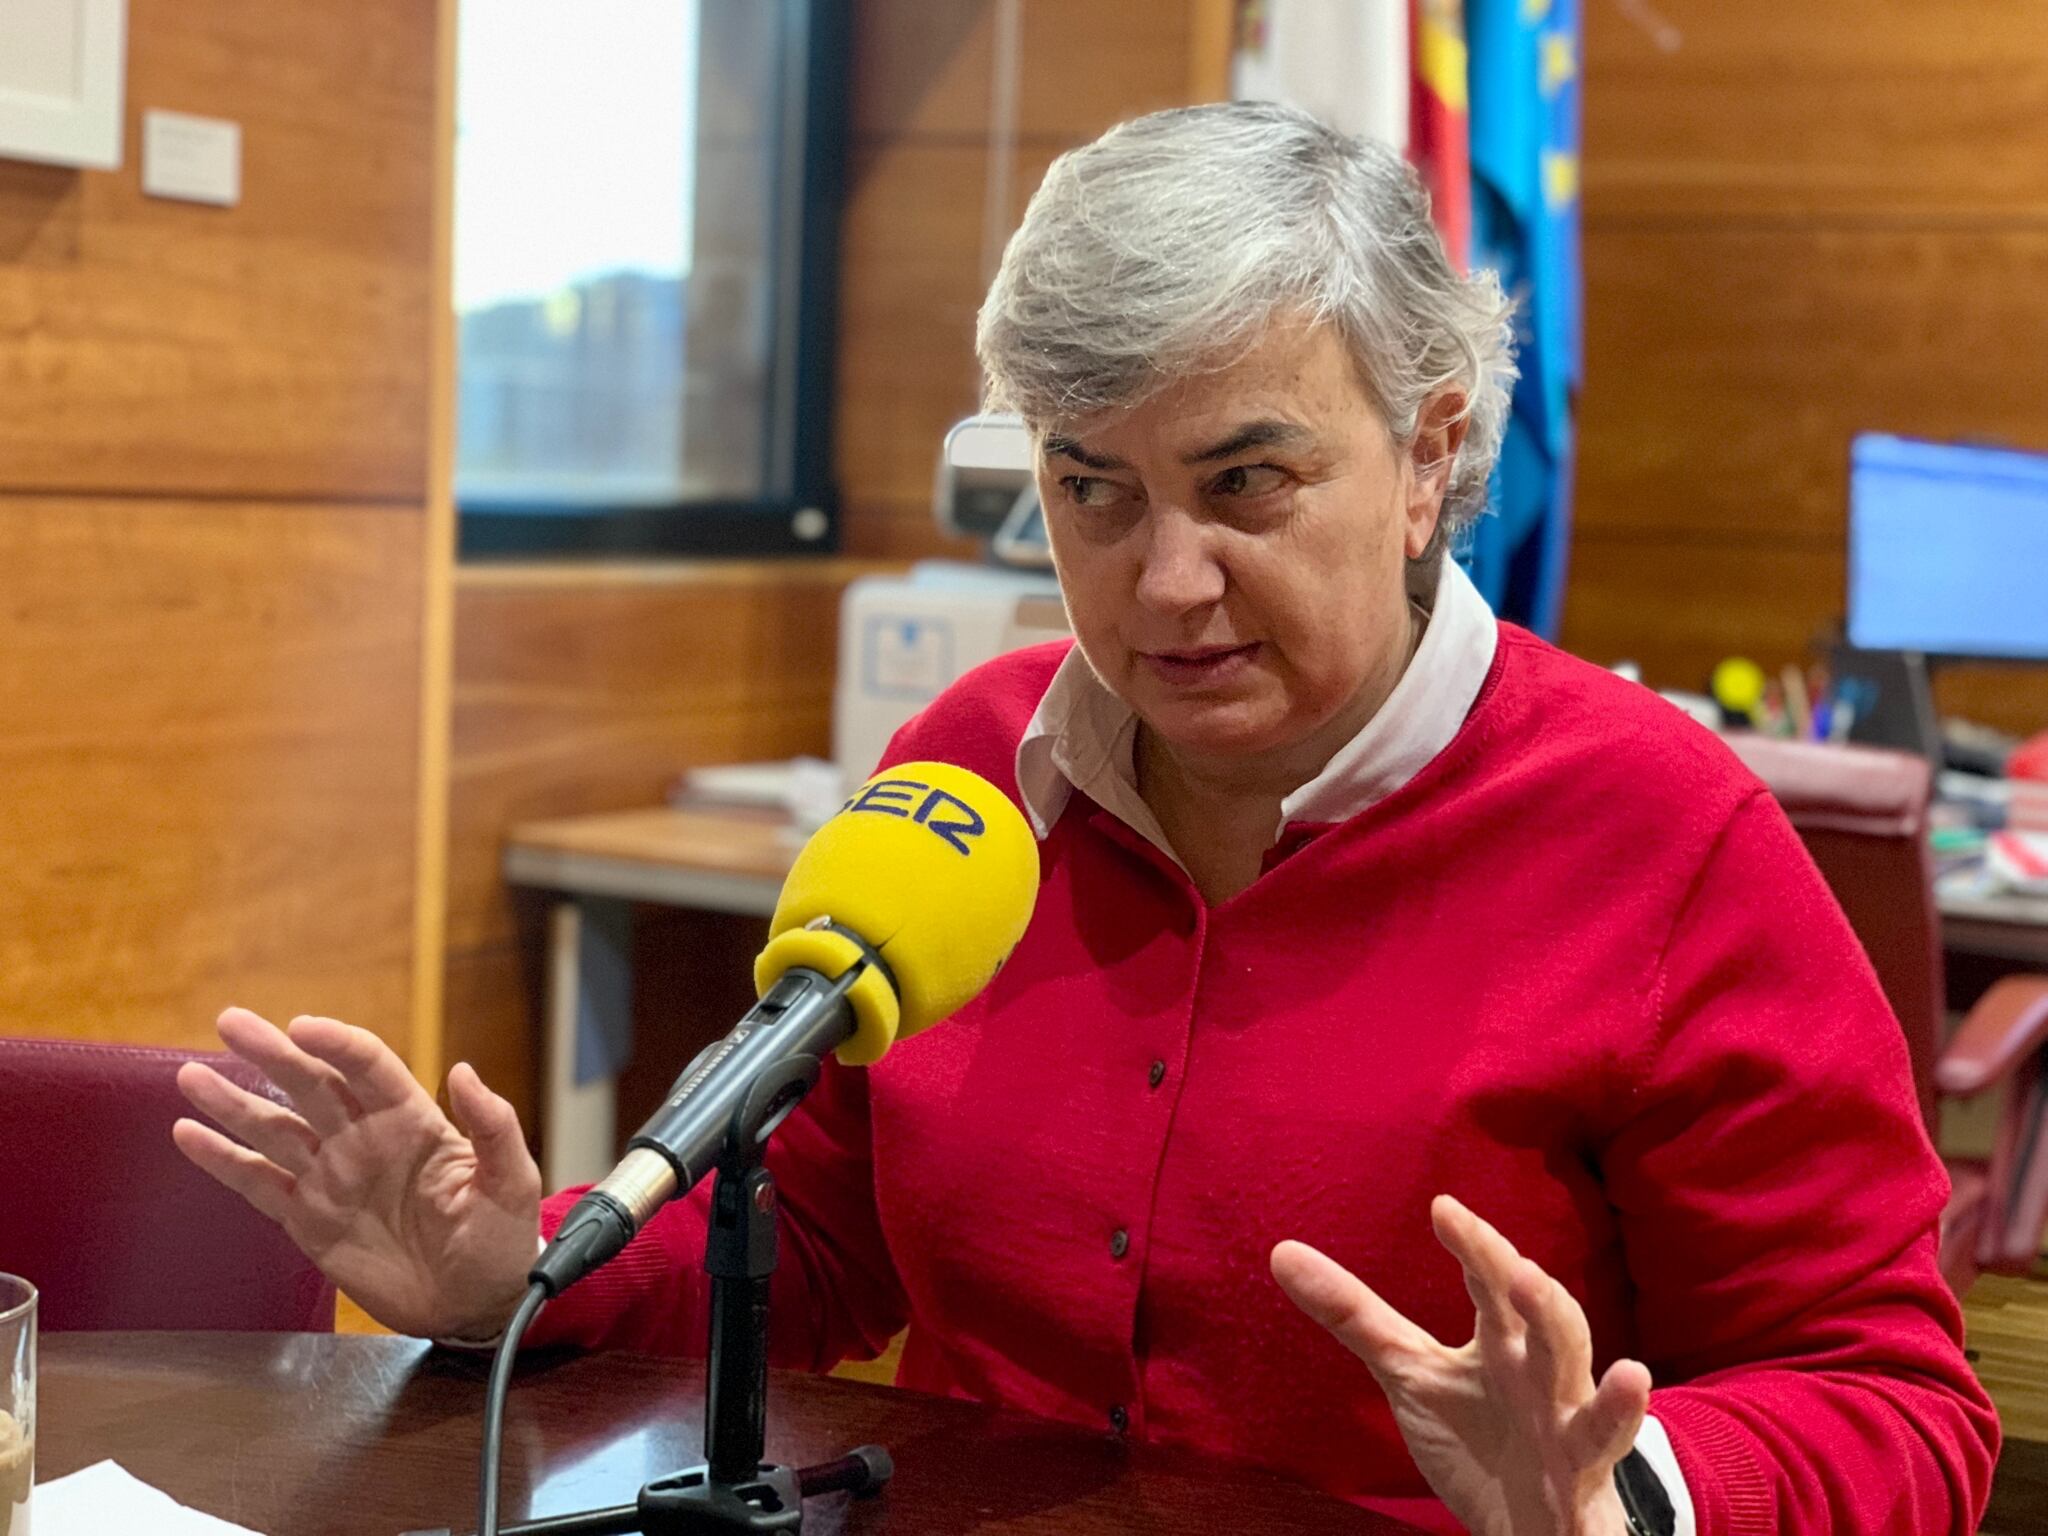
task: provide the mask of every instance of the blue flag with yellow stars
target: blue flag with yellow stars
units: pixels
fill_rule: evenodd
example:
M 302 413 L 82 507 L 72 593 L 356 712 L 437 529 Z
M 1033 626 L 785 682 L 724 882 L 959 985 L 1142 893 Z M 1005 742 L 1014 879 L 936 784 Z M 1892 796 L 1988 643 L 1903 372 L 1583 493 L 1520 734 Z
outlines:
M 1493 514 L 1476 523 L 1463 558 L 1476 584 L 1499 614 L 1554 640 L 1560 621 L 1569 540 L 1575 409 L 1582 373 L 1579 191 L 1581 0 L 1466 0 L 1473 211 L 1473 267 L 1494 267 L 1515 306 L 1521 376 L 1514 389 L 1510 421 L 1491 491 Z

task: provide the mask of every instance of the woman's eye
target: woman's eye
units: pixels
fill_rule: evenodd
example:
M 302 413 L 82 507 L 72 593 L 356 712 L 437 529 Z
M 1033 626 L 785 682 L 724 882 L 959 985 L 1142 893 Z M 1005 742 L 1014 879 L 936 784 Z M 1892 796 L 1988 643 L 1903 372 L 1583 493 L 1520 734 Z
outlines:
M 1232 498 L 1256 498 L 1280 489 L 1286 478 L 1284 472 L 1271 465 L 1236 466 L 1221 473 L 1211 483 L 1211 494 Z
M 1062 483 L 1075 505 L 1085 507 L 1102 507 L 1112 505 L 1118 498 L 1121 489 L 1116 483 L 1097 477 L 1072 476 L 1063 478 Z

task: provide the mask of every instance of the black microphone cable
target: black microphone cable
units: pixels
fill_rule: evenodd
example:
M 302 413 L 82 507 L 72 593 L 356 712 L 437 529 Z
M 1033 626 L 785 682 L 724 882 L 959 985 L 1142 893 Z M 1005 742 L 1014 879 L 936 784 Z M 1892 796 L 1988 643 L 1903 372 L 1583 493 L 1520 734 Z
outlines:
M 543 1281 L 532 1282 L 507 1326 L 496 1352 L 488 1383 L 482 1438 L 477 1536 L 499 1536 L 499 1488 L 503 1421 L 510 1380 L 522 1338 L 552 1293 Z

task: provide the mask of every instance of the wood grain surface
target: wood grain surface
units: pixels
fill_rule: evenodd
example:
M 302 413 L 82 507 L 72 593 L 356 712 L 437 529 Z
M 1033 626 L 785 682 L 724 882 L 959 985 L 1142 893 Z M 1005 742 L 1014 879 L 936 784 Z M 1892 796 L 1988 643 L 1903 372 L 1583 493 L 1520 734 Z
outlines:
M 848 581 L 872 568 L 848 560 L 643 566 L 462 568 L 456 594 L 446 958 L 445 1061 L 472 1060 L 534 1125 L 542 899 L 514 895 L 502 878 L 502 846 L 512 825 L 536 819 L 660 805 L 679 774 L 698 764 L 829 755 L 839 595 Z
M 1982 1527 L 1985 1536 L 2014 1536 L 2048 1530 L 2048 1277 L 1981 1276 L 1963 1302 L 1967 1341 L 1977 1373 L 1996 1404 L 2007 1441 L 1995 1476 L 1991 1509 Z
M 234 0 L 131 0 L 128 96 L 131 104 L 232 119 L 242 126 L 242 202 L 230 210 L 143 196 L 135 109 L 123 169 L 113 173 L 56 172 L 0 160 L 0 464 L 7 489 L 320 500 L 381 499 L 418 507 L 426 496 L 436 6 L 415 0 L 365 0 L 346 6 L 241 4 Z
M 1635 660 L 1658 686 L 1704 690 L 1714 664 L 1729 654 L 1748 655 L 1775 676 L 1783 665 L 1825 655 L 1827 640 L 1841 620 L 1846 590 L 1846 555 L 1840 546 L 1795 539 L 1761 540 L 1734 535 L 1587 531 L 1575 539 L 1563 637 L 1567 647 L 1599 663 Z M 2048 727 L 2048 667 L 1981 663 L 1940 666 L 1934 675 L 1939 709 L 2021 735 Z
M 0 1030 L 200 1046 L 223 1005 L 340 1013 L 409 1045 L 417 923 L 439 927 L 421 908 L 422 729 L 434 711 L 426 646 L 430 558 L 447 524 L 428 515 L 430 333 L 437 277 L 435 203 L 439 4 L 380 0 L 342 7 L 210 0 L 130 0 L 125 164 L 111 173 L 0 164 L 0 816 L 11 876 L 0 883 Z M 242 200 L 228 209 L 142 195 L 139 116 L 157 107 L 227 119 L 241 127 Z
M 1021 10 L 1016 132 L 1021 140 L 1064 145 L 1090 139 L 1125 117 L 1187 102 L 1198 12 L 1205 8 L 1196 0 L 1147 0 L 1111 6 L 1084 0 L 1026 0 Z M 979 145 L 988 132 L 999 6 L 982 0 L 857 0 L 851 105 L 853 135 L 864 141 L 948 138 Z
M 781 881 L 803 841 L 785 818 L 675 809 L 660 806 L 605 814 L 520 823 L 511 830 L 507 840 L 523 848 L 659 867 L 681 865 L 700 870 Z
M 109 1456 L 182 1502 L 272 1536 L 349 1536 L 437 1526 L 473 1530 L 479 1423 L 486 1359 L 434 1351 L 417 1341 L 355 1336 L 58 1334 L 42 1341 L 38 1475 L 47 1480 Z M 882 1443 L 895 1457 L 896 1476 L 879 1498 L 853 1504 L 842 1494 L 807 1509 L 805 1531 L 862 1533 L 1000 1531 L 1018 1536 L 1160 1536 L 1255 1531 L 1274 1536 L 1392 1536 L 1409 1528 L 1261 1472 L 952 1400 L 842 1381 L 778 1372 L 770 1379 L 768 1455 L 797 1466 L 831 1459 L 859 1444 Z M 700 1460 L 701 1365 L 613 1353 L 528 1363 L 513 1384 L 505 1426 L 505 1516 L 521 1518 L 629 1503 L 641 1482 Z
M 842 229 L 836 452 L 848 553 L 894 559 L 964 552 L 968 547 L 945 539 L 930 517 L 932 475 L 944 431 L 980 404 L 980 380 L 972 349 L 974 321 L 990 275 L 985 209 L 991 179 L 1007 175 L 1009 191 L 1001 233 L 1006 238 L 1053 157 L 1128 117 L 1217 95 L 1219 41 L 1228 31 L 1214 0 L 1152 0 L 1112 6 L 1073 0 L 1032 0 L 1021 6 L 1016 141 L 1006 163 L 992 131 L 997 6 L 988 0 L 857 0 L 854 12 L 853 116 L 847 208 Z
M 2048 30 L 2048 10 L 2027 0 L 1964 0 L 1933 7 L 1896 0 L 1657 0 L 1657 4 L 1586 7 L 1584 199 L 1587 353 L 1565 644 L 1599 662 L 1636 656 L 1655 684 L 1696 687 L 1722 655 L 1747 654 L 1775 669 L 1843 620 L 1849 443 L 1860 430 L 2048 449 L 2048 421 L 2038 407 L 2036 339 L 2048 330 Z M 2048 728 L 2048 667 L 1973 669 L 1942 681 L 1942 704 L 2015 732 Z
M 1845 549 L 1851 440 L 1860 432 L 1891 432 L 1949 440 L 1980 439 L 2048 451 L 2048 414 L 2021 381 L 2038 369 L 2033 355 L 2048 309 L 2048 227 L 2002 230 L 1788 228 L 1599 222 L 1587 231 L 1587 390 L 1582 417 L 1582 533 L 1740 534 L 1760 547 L 1801 542 Z
M 682 771 L 697 764 L 827 754 L 840 592 L 857 568 L 838 562 L 746 566 L 745 574 L 679 569 L 670 581 L 552 585 L 502 584 L 484 570 L 465 570 L 457 590 L 449 943 L 456 951 L 500 941 L 512 933 L 499 866 L 504 834 L 517 821 L 659 804 Z
M 299 1011 L 338 1013 L 405 1045 L 412 919 L 422 521 L 418 509 L 135 500 L 0 498 L 0 820 L 9 873 L 0 883 L 0 1029 L 196 1047 L 213 1042 L 212 1018 L 231 1002 L 285 1018 Z
M 988 283 L 983 268 L 983 208 L 990 153 L 974 143 L 909 139 L 865 152 L 849 197 L 843 228 L 836 449 L 838 473 L 846 498 L 849 552 L 868 556 L 888 552 L 864 530 L 868 516 L 915 518 L 926 547 L 937 549 L 941 537 L 931 517 L 934 476 L 943 436 L 950 425 L 980 409 L 981 383 L 973 346 L 976 317 Z M 1012 171 L 1010 222 L 1014 225 L 1056 151 L 1031 144 L 1018 149 Z
M 1935 7 L 1908 0 L 1656 0 L 1652 5 L 1589 5 L 1587 14 L 1586 193 L 1606 212 L 1854 217 L 1887 216 L 1908 208 L 1928 217 L 2048 214 L 2048 183 L 2043 179 L 2041 97 L 2048 60 L 2048 10 L 2028 0 L 1947 0 Z
M 350 1536 L 441 1523 L 469 1529 L 484 1363 L 392 1337 L 66 1334 L 43 1339 L 41 1477 L 47 1479 L 109 1455 L 186 1502 L 274 1536 Z M 1320 1516 L 1333 1532 L 1404 1530 L 1253 1473 L 1236 1473 L 1171 1450 L 1126 1446 L 1102 1436 L 909 1393 L 778 1372 L 771 1380 L 769 1454 L 787 1460 L 825 1459 L 858 1443 L 883 1442 L 898 1459 L 898 1478 L 881 1500 L 850 1507 L 842 1500 L 812 1507 L 818 1531 L 1192 1532 L 1311 1531 Z M 626 1355 L 538 1360 L 523 1368 L 509 1403 L 506 1486 L 510 1510 L 539 1515 L 626 1501 L 637 1482 L 697 1458 L 702 1366 Z M 2048 1281 L 1987 1275 L 1964 1304 L 1970 1348 L 2007 1431 L 1984 1536 L 2022 1536 L 2048 1527 Z

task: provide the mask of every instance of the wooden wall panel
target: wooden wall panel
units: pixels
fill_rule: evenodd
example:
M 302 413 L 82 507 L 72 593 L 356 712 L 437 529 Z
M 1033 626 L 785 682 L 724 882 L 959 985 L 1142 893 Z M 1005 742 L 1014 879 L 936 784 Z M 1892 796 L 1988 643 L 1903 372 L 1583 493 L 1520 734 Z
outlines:
M 1731 652 L 1750 656 L 1774 674 L 1787 663 L 1822 657 L 1841 614 L 1847 569 L 1840 546 L 1656 536 L 1587 538 L 1575 546 L 1567 645 L 1602 664 L 1627 659 L 1638 662 L 1658 685 L 1703 690 L 1714 665 Z M 2048 726 L 2048 667 L 2001 664 L 1944 664 L 1934 674 L 1939 709 L 2022 736 Z
M 0 848 L 0 1030 L 198 1046 L 212 1040 L 212 1017 L 232 1002 L 280 1016 L 321 1011 L 363 1022 L 405 1045 L 411 942 L 422 553 L 419 509 L 0 497 Z
M 836 452 L 848 554 L 891 559 L 970 552 L 940 536 L 929 515 L 936 452 L 947 427 L 979 406 L 981 381 L 973 357 L 974 319 L 985 289 L 985 198 L 994 167 L 990 137 L 996 7 L 991 0 L 856 0 L 849 201 L 842 233 Z M 1112 6 L 1073 0 L 1022 0 L 1017 129 L 1005 229 L 1013 228 L 1052 158 L 1125 118 L 1211 94 L 1218 25 L 1214 0 L 1143 0 Z
M 1021 140 L 1062 145 L 1084 142 L 1126 117 L 1188 101 L 1191 52 L 1198 7 L 1185 0 L 1131 0 L 1112 6 L 1095 0 L 1022 0 L 1016 128 Z M 998 6 L 991 0 L 858 0 L 852 101 L 853 133 L 860 142 L 949 139 L 982 146 L 989 131 Z
M 0 161 L 0 480 L 15 490 L 421 502 L 425 495 L 436 6 L 415 0 L 365 0 L 338 5 L 133 0 L 130 10 L 129 133 L 124 167 L 116 173 L 70 173 Z M 140 193 L 138 112 L 160 107 L 232 119 L 243 125 L 243 201 L 230 210 L 146 198 Z
M 0 846 L 0 1030 L 202 1046 L 220 1007 L 236 1001 L 275 1015 L 328 1011 L 378 1029 L 403 1050 L 415 1045 L 417 924 L 432 922 L 421 887 L 422 725 L 434 662 L 422 634 L 447 523 L 428 514 L 430 330 L 444 263 L 436 257 L 436 179 L 450 141 L 436 126 L 446 0 L 366 0 L 350 6 L 205 0 L 130 0 L 125 166 L 111 173 L 0 164 Z M 228 210 L 141 196 L 139 119 L 156 107 L 224 118 L 242 127 L 242 202 Z
M 1639 658 L 1652 682 L 1697 687 L 1720 656 L 1741 652 L 1773 666 L 1801 656 L 1843 618 L 1849 440 L 1863 429 L 2048 450 L 2048 415 L 2037 401 L 2035 343 L 2048 323 L 2048 10 L 2024 0 L 1968 0 L 1932 7 L 1901 0 L 1660 0 L 1656 6 L 1587 8 L 1585 199 L 1588 359 L 1565 643 L 1595 659 Z M 2015 731 L 2048 727 L 2048 668 L 1959 669 L 1939 682 L 1943 705 Z
M 1715 663 L 1733 650 L 1773 669 L 1806 655 L 1810 642 L 1839 616 L 1846 567 L 1841 549 L 1732 540 L 1618 537 L 1580 540 L 1574 547 L 1567 644 L 1573 651 L 1604 664 L 1624 659 L 1637 661 L 1653 683 L 1700 689 Z
M 933 478 L 944 430 L 980 406 L 981 382 L 973 348 L 975 322 L 985 287 L 981 264 L 987 152 L 976 146 L 907 142 L 874 158 L 850 197 L 842 239 L 859 256 L 844 263 L 840 300 L 838 469 L 846 500 L 850 553 L 873 558 L 946 551 L 931 518 Z M 1013 224 L 1056 151 L 1020 149 L 1013 175 Z
M 2048 210 L 2048 158 L 2042 154 L 2043 113 L 2048 109 L 2048 8 L 2029 0 L 1825 0 L 1657 0 L 1649 6 L 1587 6 L 1586 191 L 1589 209 L 1695 218 L 1705 214 L 1891 217 L 1908 208 L 1924 217 L 2037 216 Z
M 2048 728 L 2048 667 L 1973 663 L 1969 664 L 1944 664 L 1936 670 L 1934 680 L 1937 705 L 1943 711 L 2022 736 Z
M 457 584 L 448 892 L 447 1057 L 493 1064 L 509 1095 L 530 1091 L 538 1002 L 535 966 L 540 937 L 534 909 L 513 899 L 499 872 L 505 831 L 520 820 L 657 803 L 684 769 L 701 764 L 829 754 L 839 596 L 848 580 L 871 568 L 849 560 L 618 568 L 464 568 Z
M 530 1142 L 538 1147 L 539 1070 L 546 939 L 537 922 L 532 933 L 519 939 L 446 954 L 443 990 L 445 1063 L 467 1060 L 488 1085 L 514 1103 Z
M 2020 381 L 2041 370 L 2037 356 L 2048 309 L 2048 227 L 1973 230 L 1600 221 L 1586 232 L 1588 385 L 1583 404 L 1580 527 L 1587 535 L 1659 529 L 1826 542 L 1837 549 L 1845 537 L 1850 439 L 1860 431 L 1888 431 L 1946 439 L 1980 438 L 2048 450 L 2048 409 Z

